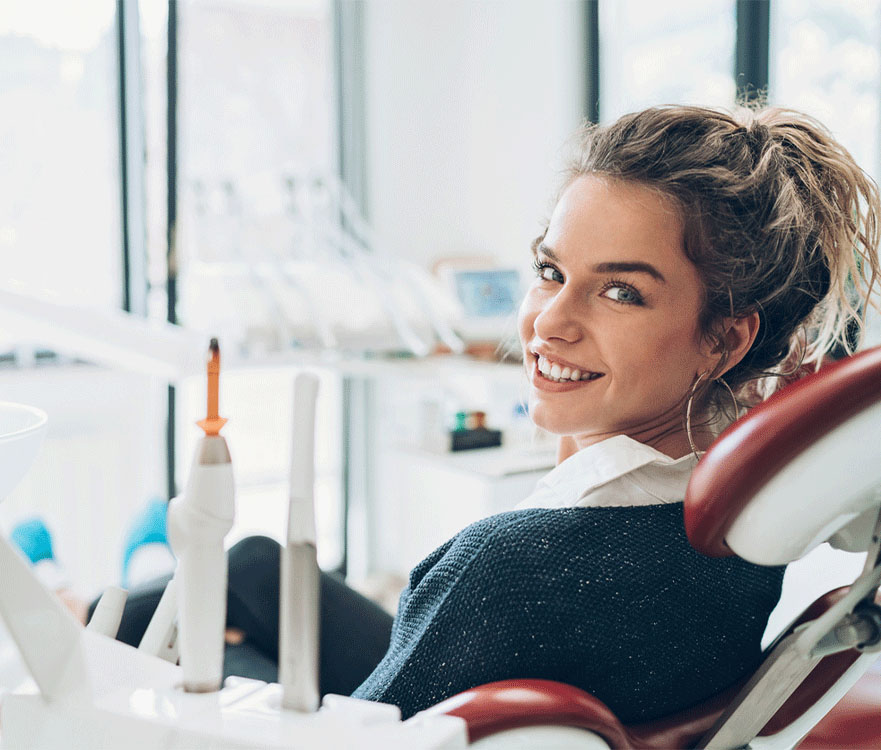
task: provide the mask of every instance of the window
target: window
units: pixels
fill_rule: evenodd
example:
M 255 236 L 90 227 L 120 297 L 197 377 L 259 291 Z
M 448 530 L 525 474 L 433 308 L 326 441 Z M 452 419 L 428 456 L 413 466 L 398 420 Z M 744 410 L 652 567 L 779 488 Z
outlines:
M 604 122 L 612 121 L 622 114 L 649 106 L 674 103 L 731 106 L 735 99 L 734 66 L 735 15 L 733 0 L 678 0 L 673 11 L 669 3 L 640 0 L 614 0 L 600 2 L 599 11 L 600 38 L 600 115 Z
M 0 18 L 0 93 L 3 115 L 0 119 L 0 172 L 0 255 L 3 259 L 3 283 L 20 282 L 32 289 L 47 291 L 64 301 L 107 308 L 119 308 L 122 295 L 121 219 L 117 66 L 116 3 L 112 0 L 86 0 L 76 4 L 56 2 L 49 7 L 24 0 L 5 0 Z M 4 330 L 0 322 L 0 351 L 14 344 L 14 331 Z
M 224 350 L 260 358 L 276 350 L 286 351 L 297 342 L 288 335 L 281 308 L 294 293 L 290 288 L 279 288 L 280 266 L 298 250 L 290 217 L 292 191 L 299 177 L 333 173 L 336 168 L 336 144 L 331 0 L 270 1 L 196 0 L 178 4 L 178 140 L 176 269 L 178 273 L 178 317 L 181 323 L 217 334 Z M 221 411 L 231 420 L 226 432 L 234 459 L 237 481 L 237 523 L 231 538 L 257 532 L 281 538 L 284 532 L 289 468 L 292 370 L 261 368 L 226 373 Z M 336 374 L 322 376 L 317 418 L 316 503 L 319 560 L 325 568 L 342 562 L 341 384 Z M 192 425 L 204 408 L 204 382 L 196 378 L 179 388 L 177 410 L 177 485 L 184 486 L 198 432 Z M 164 222 L 154 218 L 150 268 L 155 291 L 161 288 L 165 272 Z M 164 90 L 163 40 L 153 39 L 150 43 L 153 90 Z M 165 174 L 165 148 L 148 134 L 158 147 L 148 174 Z M 148 114 L 158 130 L 164 127 L 165 108 L 159 98 L 151 99 L 158 110 Z M 153 203 L 157 216 L 164 216 L 164 192 L 156 182 Z
M 5 0 L 0 17 L 0 144 L 0 255 L 3 265 L 1 283 L 21 292 L 47 293 L 60 302 L 108 310 L 121 308 L 123 298 L 119 84 L 117 4 L 114 0 L 38 3 L 25 0 Z M 87 595 L 119 579 L 123 536 L 133 514 L 163 483 L 160 445 L 161 403 L 157 404 L 156 381 L 148 377 L 57 360 L 63 366 L 33 368 L 47 342 L 20 340 L 21 332 L 5 328 L 0 310 L 0 352 L 13 348 L 16 354 L 0 372 L 2 398 L 40 406 L 49 414 L 48 438 L 34 467 L 0 508 L 0 519 L 7 528 L 24 517 L 41 516 L 55 535 L 55 551 L 79 591 Z
M 772 103 L 802 110 L 823 122 L 852 154 L 860 165 L 877 179 L 879 175 L 879 132 L 881 124 L 881 52 L 877 43 L 881 35 L 881 7 L 877 2 L 865 0 L 777 0 L 772 5 L 770 85 Z

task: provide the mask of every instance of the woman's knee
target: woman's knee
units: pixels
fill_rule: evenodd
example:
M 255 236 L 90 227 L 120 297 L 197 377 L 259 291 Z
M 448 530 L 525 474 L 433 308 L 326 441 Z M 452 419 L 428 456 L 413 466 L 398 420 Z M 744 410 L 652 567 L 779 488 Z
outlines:
M 272 538 L 260 535 L 255 535 L 244 538 L 231 547 L 228 553 L 230 562 L 257 562 L 276 561 L 280 560 L 280 545 Z

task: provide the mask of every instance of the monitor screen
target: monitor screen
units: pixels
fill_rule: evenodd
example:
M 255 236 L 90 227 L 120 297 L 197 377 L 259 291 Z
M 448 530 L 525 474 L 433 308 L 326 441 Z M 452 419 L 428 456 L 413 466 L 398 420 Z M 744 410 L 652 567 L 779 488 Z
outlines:
M 456 291 L 467 316 L 481 318 L 506 316 L 516 311 L 519 289 L 519 273 L 512 269 L 497 269 L 495 270 L 459 270 L 454 273 Z

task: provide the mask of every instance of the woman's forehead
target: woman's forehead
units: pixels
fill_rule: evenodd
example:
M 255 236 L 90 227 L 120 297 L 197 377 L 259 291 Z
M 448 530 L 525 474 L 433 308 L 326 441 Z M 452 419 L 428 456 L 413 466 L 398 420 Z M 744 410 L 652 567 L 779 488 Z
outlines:
M 673 202 L 656 191 L 639 184 L 590 175 L 577 177 L 565 190 L 555 208 L 543 243 L 559 253 L 576 252 L 593 256 L 598 253 L 614 256 L 600 260 L 615 260 L 622 254 L 638 259 L 650 259 L 654 262 L 672 266 L 688 262 L 684 254 L 681 219 Z

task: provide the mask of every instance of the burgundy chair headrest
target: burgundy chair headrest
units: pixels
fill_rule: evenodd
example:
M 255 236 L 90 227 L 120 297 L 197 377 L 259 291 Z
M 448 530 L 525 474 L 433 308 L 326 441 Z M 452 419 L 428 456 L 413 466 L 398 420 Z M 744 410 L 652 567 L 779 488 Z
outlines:
M 726 429 L 701 459 L 692 475 L 685 498 L 685 527 L 692 546 L 705 555 L 719 557 L 733 554 L 725 541 L 726 533 L 754 496 L 785 466 L 813 443 L 866 408 L 881 400 L 881 347 L 876 347 L 834 363 L 783 388 Z

